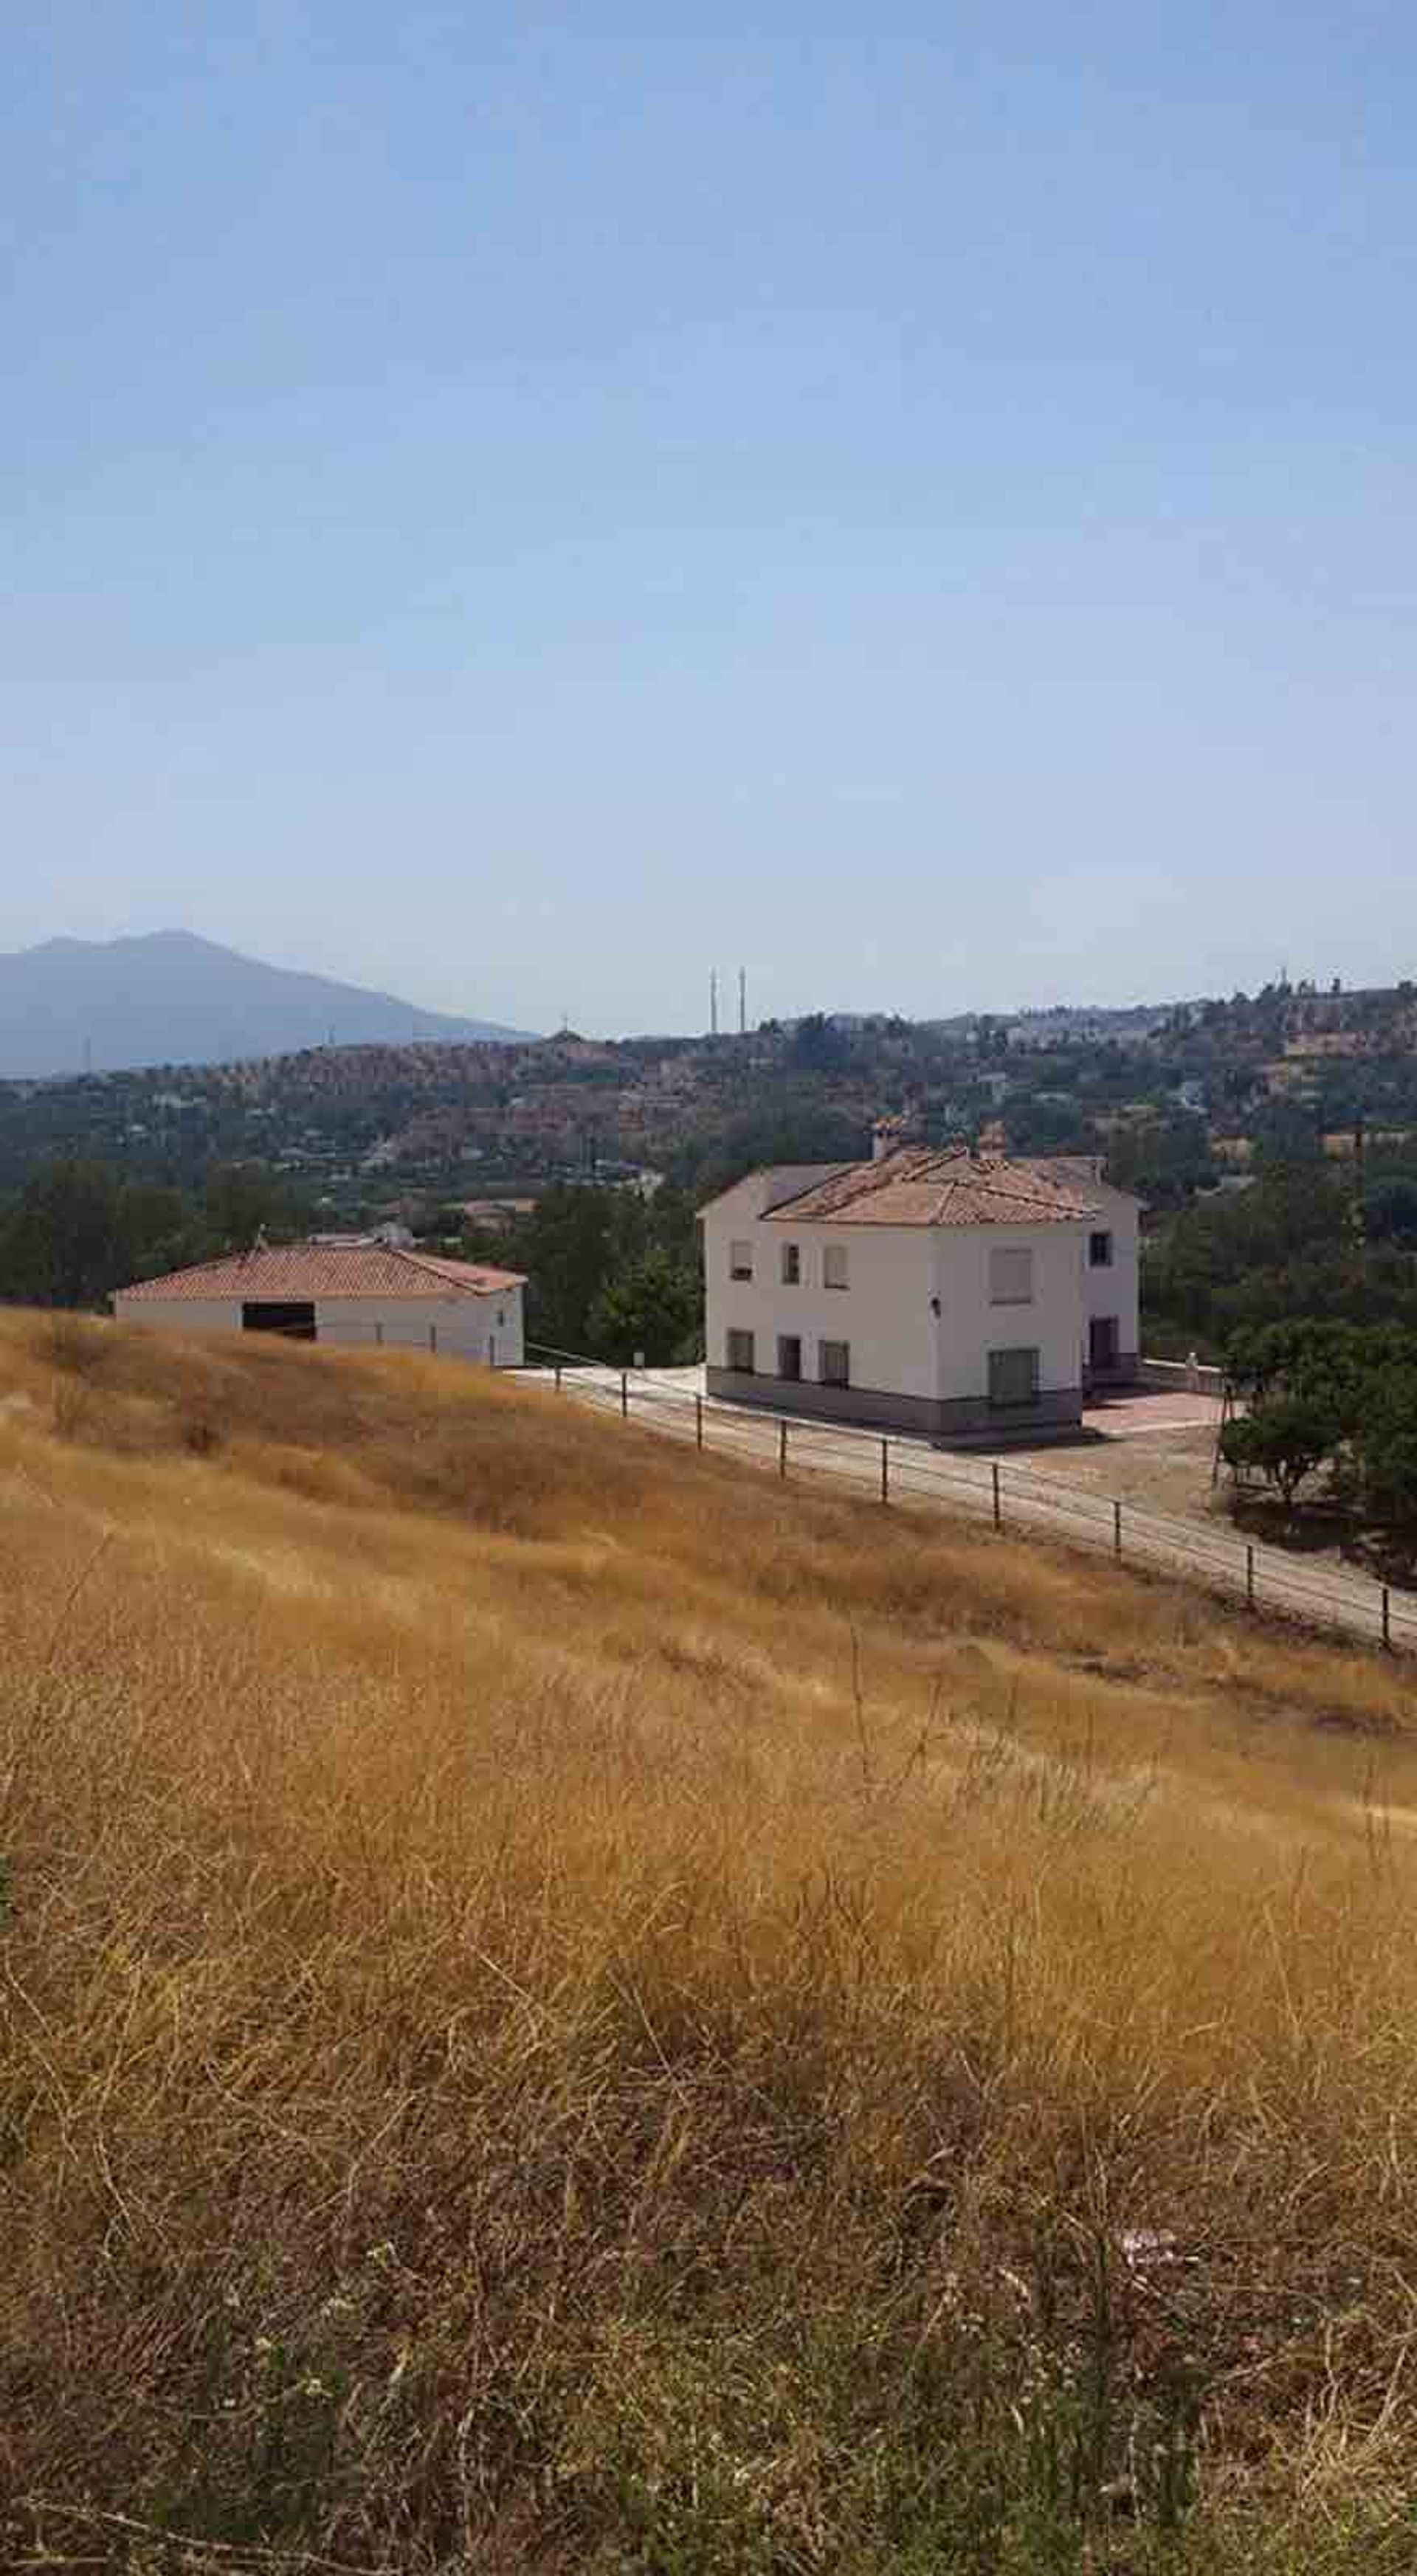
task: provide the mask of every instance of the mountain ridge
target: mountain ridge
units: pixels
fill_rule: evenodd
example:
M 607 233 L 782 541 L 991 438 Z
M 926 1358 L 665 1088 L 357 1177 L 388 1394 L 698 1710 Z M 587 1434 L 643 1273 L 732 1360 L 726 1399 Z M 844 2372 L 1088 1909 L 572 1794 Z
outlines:
M 268 963 L 180 928 L 93 941 L 60 934 L 25 950 L 0 953 L 0 1079 L 47 1079 L 84 1070 L 119 1071 L 291 1053 L 335 1039 L 341 1044 L 520 1042 L 534 1034 L 509 1025 L 427 1010 L 386 992 Z

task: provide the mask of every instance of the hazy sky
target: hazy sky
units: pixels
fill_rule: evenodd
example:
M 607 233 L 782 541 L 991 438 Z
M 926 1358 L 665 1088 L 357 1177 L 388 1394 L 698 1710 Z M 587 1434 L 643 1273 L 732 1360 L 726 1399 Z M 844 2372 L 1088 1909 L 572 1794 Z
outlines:
M 3 311 L 0 945 L 174 925 L 460 1011 L 599 1030 L 702 1027 L 709 965 L 748 966 L 753 1015 L 822 1006 L 948 1009 L 1254 986 L 1278 968 L 1371 980 L 1417 970 L 1417 328 L 1417 21 L 1410 2 L 990 0 L 674 9 L 279 0 L 10 0 L 0 74 Z

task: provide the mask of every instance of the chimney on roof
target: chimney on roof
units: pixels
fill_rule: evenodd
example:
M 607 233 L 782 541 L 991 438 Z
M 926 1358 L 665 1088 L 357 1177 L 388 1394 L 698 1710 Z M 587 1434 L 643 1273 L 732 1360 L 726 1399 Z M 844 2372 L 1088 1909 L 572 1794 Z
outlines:
M 872 1162 L 879 1162 L 893 1152 L 902 1140 L 904 1121 L 897 1117 L 893 1118 L 883 1117 L 875 1121 L 872 1128 Z

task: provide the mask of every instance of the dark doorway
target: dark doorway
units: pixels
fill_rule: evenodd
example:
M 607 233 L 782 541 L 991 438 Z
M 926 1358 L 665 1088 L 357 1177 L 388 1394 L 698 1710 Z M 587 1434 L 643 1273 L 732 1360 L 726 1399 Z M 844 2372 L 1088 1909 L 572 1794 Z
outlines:
M 787 1380 L 800 1381 L 802 1374 L 802 1345 L 800 1336 L 780 1336 L 778 1342 L 778 1372 L 780 1377 Z
M 242 1305 L 242 1325 L 244 1330 L 278 1333 L 287 1338 L 313 1342 L 317 1337 L 314 1302 L 249 1301 Z
M 1090 1320 L 1089 1333 L 1089 1367 L 1092 1372 L 1102 1375 L 1116 1369 L 1119 1356 L 1119 1320 L 1111 1317 L 1095 1317 Z

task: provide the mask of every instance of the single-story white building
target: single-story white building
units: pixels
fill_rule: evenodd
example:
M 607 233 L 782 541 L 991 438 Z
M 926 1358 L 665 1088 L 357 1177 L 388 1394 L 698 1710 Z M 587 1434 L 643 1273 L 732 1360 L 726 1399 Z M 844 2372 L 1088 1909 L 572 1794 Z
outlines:
M 706 1282 L 707 1384 L 711 1394 L 783 1410 L 902 1428 L 965 1441 L 1077 1426 L 1086 1389 L 1136 1377 L 1138 1347 L 1138 1201 L 1099 1182 L 1096 1166 L 1082 1159 L 1018 1160 L 956 1148 L 898 1146 L 884 1127 L 871 1163 L 758 1170 L 712 1201 L 702 1212 Z
M 136 1325 L 198 1331 L 266 1331 L 290 1338 L 351 1346 L 416 1348 L 463 1357 L 496 1366 L 519 1366 L 524 1358 L 523 1275 L 397 1247 L 372 1239 L 255 1247 L 123 1289 L 113 1298 L 116 1318 Z

